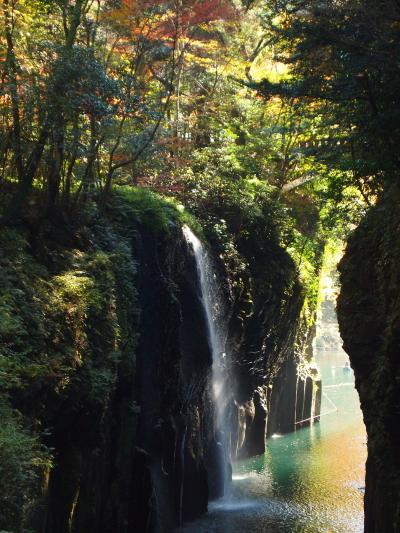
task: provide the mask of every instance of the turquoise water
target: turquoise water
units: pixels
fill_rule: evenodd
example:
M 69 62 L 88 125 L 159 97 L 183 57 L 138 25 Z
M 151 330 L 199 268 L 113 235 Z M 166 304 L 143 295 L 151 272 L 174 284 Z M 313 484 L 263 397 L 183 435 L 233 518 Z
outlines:
M 211 504 L 207 515 L 198 521 L 185 527 L 180 531 L 200 533 L 293 532 L 316 533 L 320 532 L 353 533 L 363 531 L 363 500 L 366 451 L 366 436 L 357 394 L 354 388 L 353 371 L 345 372 L 342 367 L 348 359 L 338 343 L 333 349 L 317 349 L 316 359 L 321 372 L 324 385 L 322 413 L 332 410 L 332 403 L 337 407 L 337 411 L 322 417 L 320 422 L 289 435 L 276 436 L 268 441 L 266 454 L 234 465 L 233 485 L 230 497 Z

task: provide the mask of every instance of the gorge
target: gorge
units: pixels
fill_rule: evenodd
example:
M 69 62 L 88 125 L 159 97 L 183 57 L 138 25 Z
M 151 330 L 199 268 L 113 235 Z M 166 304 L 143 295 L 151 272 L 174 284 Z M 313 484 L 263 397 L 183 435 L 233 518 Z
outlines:
M 399 172 L 400 168 L 400 2 L 394 0 L 2 0 L 0 12 L 0 533 L 139 533 L 273 531 L 400 533 L 400 266 Z M 334 277 L 330 298 L 326 293 L 326 277 Z

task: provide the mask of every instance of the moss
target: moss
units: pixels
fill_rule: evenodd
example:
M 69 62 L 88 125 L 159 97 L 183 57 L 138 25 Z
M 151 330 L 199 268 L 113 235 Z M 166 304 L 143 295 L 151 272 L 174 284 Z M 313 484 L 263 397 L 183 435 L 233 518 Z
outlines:
M 169 232 L 171 223 L 182 225 L 186 224 L 190 227 L 198 234 L 200 238 L 204 238 L 203 230 L 201 225 L 194 216 L 185 209 L 185 207 L 176 200 L 170 197 L 165 197 L 150 190 L 145 188 L 126 186 L 115 187 L 114 197 L 112 203 L 113 216 L 121 221 L 121 217 L 130 228 L 134 224 L 139 224 L 150 230 L 157 232 Z
M 37 485 L 41 471 L 51 468 L 52 464 L 50 453 L 41 443 L 38 437 L 32 435 L 24 426 L 22 418 L 16 411 L 12 409 L 3 398 L 0 402 L 0 417 L 1 421 L 0 430 L 0 530 L 20 531 L 20 526 L 22 515 L 27 513 L 33 503 Z
M 139 309 L 137 304 L 135 283 L 136 269 L 130 238 L 116 220 L 104 218 L 96 208 L 85 214 L 86 226 L 65 229 L 67 233 L 75 230 L 77 237 L 69 241 L 79 243 L 79 247 L 69 246 L 60 240 L 42 238 L 40 254 L 34 253 L 23 230 L 0 229 L 0 406 L 10 403 L 6 422 L 0 430 L 0 494 L 17 494 L 19 499 L 7 507 L 0 503 L 3 514 L 0 528 L 22 527 L 26 513 L 24 502 L 33 498 L 33 489 L 26 479 L 36 480 L 50 465 L 40 458 L 51 456 L 51 451 L 43 443 L 51 441 L 51 435 L 43 438 L 39 428 L 53 426 L 57 421 L 59 409 L 75 412 L 81 410 L 99 413 L 99 420 L 108 407 L 120 371 L 134 379 Z M 25 471 L 28 478 L 18 475 L 19 471 Z

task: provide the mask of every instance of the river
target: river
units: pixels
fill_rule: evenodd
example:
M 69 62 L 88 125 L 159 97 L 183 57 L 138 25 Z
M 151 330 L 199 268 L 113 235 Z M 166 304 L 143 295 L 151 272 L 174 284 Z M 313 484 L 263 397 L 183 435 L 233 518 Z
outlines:
M 357 533 L 363 531 L 363 498 L 366 452 L 366 436 L 352 371 L 344 371 L 343 367 L 348 359 L 341 347 L 332 302 L 324 302 L 315 349 L 315 356 L 323 381 L 322 413 L 332 411 L 332 403 L 337 407 L 336 411 L 321 417 L 320 422 L 298 430 L 294 433 L 268 439 L 266 454 L 234 464 L 232 492 L 229 497 L 210 504 L 208 514 L 180 530 L 189 533 L 241 533 L 254 532 Z

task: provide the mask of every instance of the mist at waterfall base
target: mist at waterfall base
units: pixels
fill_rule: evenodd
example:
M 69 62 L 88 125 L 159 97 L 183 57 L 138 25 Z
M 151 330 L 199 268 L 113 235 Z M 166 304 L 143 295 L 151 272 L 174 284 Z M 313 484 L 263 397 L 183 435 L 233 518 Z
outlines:
M 237 533 L 258 532 L 357 533 L 363 531 L 363 505 L 366 450 L 366 436 L 357 393 L 354 387 L 354 373 L 342 369 L 349 358 L 341 348 L 332 302 L 330 302 L 330 316 L 322 318 L 320 329 L 321 338 L 316 341 L 316 360 L 322 376 L 325 394 L 322 401 L 322 413 L 331 411 L 333 401 L 338 411 L 321 417 L 320 422 L 287 435 L 279 436 L 268 440 L 266 454 L 234 464 L 232 491 L 230 497 L 210 503 L 208 513 L 196 522 L 185 525 L 180 531 L 191 533 Z M 331 342 L 324 346 L 322 337 L 328 333 Z
M 220 494 L 225 495 L 230 491 L 231 485 L 230 450 L 229 441 L 230 433 L 228 411 L 228 405 L 232 398 L 232 393 L 229 389 L 229 380 L 228 359 L 225 352 L 226 338 L 227 334 L 224 319 L 224 311 L 223 300 L 214 268 L 206 249 L 201 242 L 188 226 L 183 226 L 183 233 L 186 240 L 193 250 L 200 284 L 201 295 L 208 331 L 210 348 L 212 356 L 212 369 L 211 376 L 212 394 L 215 413 L 216 440 L 218 444 L 219 456 L 217 477 L 221 483 Z

